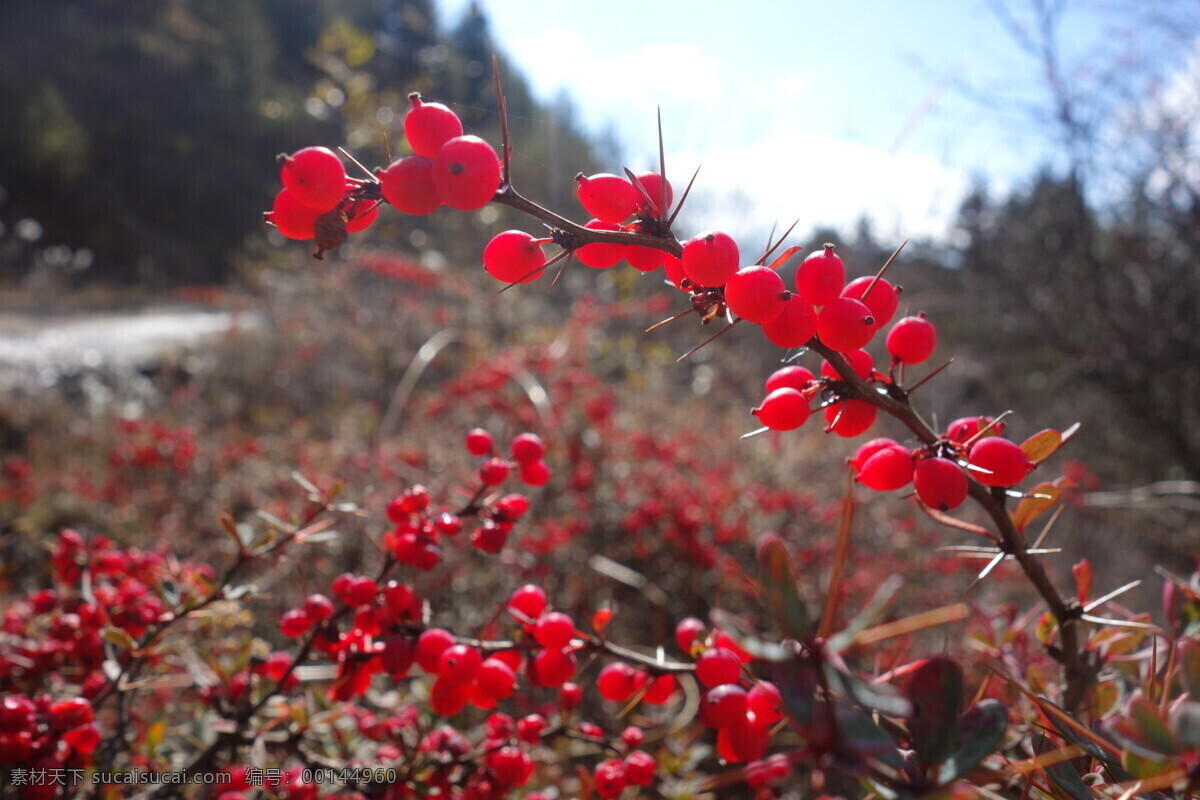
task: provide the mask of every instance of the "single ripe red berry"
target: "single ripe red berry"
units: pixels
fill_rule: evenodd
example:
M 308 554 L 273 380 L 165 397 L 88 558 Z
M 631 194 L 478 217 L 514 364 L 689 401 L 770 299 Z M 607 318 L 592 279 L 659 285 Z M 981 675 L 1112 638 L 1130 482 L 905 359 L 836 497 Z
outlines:
M 971 466 L 979 468 L 971 470 L 973 478 L 987 486 L 1004 487 L 1012 486 L 1025 478 L 1034 466 L 1019 446 L 1009 440 L 993 436 L 980 439 L 973 444 L 969 453 L 968 461 Z
M 540 617 L 534 627 L 533 634 L 536 641 L 547 649 L 562 649 L 568 645 L 575 634 L 575 625 L 573 619 L 567 614 L 560 612 L 549 612 Z
M 801 426 L 808 418 L 810 413 L 807 401 L 799 391 L 791 388 L 781 388 L 771 392 L 765 397 L 760 406 L 752 411 L 762 424 L 772 430 L 781 431 L 792 430 Z
M 376 172 L 384 199 L 400 211 L 412 215 L 423 215 L 431 213 L 441 205 L 442 201 L 433 179 L 434 162 L 432 158 L 420 155 L 412 155 L 396 160 L 385 169 Z
M 566 710 L 570 710 L 578 707 L 582 700 L 582 688 L 577 684 L 568 682 L 561 685 L 559 691 L 559 703 L 562 708 Z
M 875 420 L 877 408 L 866 401 L 850 399 L 837 402 L 826 407 L 824 413 L 827 423 L 827 430 L 839 436 L 846 438 L 851 438 L 865 432 Z
M 673 203 L 673 190 L 670 183 L 662 178 L 660 174 L 654 171 L 638 172 L 635 177 L 655 206 L 659 210 L 657 216 L 661 217 L 665 215 Z M 637 197 L 639 210 L 643 215 L 654 212 L 646 203 L 645 199 L 639 191 Z
M 826 306 L 838 298 L 845 284 L 845 271 L 842 259 L 836 254 L 834 244 L 825 244 L 823 250 L 811 254 L 801 263 L 796 275 L 796 292 L 804 299 L 816 306 Z
M 774 372 L 766 381 L 765 388 L 768 393 L 781 388 L 791 388 L 801 392 L 814 378 L 813 373 L 806 368 L 798 365 L 789 365 Z
M 858 473 L 857 480 L 875 491 L 890 491 L 902 488 L 912 481 L 914 470 L 914 459 L 910 451 L 902 446 L 891 446 L 882 448 L 866 459 Z
M 849 298 L 837 297 L 829 302 L 818 315 L 816 331 L 821 342 L 832 349 L 841 352 L 859 349 L 869 343 L 875 332 L 874 319 L 871 315 L 869 308 L 860 302 Z
M 304 610 L 296 608 L 284 612 L 279 621 L 279 627 L 284 636 L 291 637 L 302 636 L 310 630 L 312 625 L 312 620 Z
M 803 346 L 809 342 L 816 332 L 817 315 L 811 304 L 793 293 L 790 298 L 784 302 L 780 314 L 762 324 L 763 333 L 769 341 L 779 347 L 790 348 Z
M 706 691 L 702 698 L 701 702 L 704 707 L 703 718 L 704 722 L 712 727 L 723 727 L 732 723 L 743 717 L 747 709 L 748 697 L 746 690 L 734 683 L 726 683 L 714 687 Z
M 436 714 L 447 717 L 455 716 L 465 708 L 470 697 L 470 686 L 466 684 L 455 684 L 439 678 L 434 683 L 430 693 L 430 706 Z
M 613 174 L 602 173 L 587 177 L 581 173 L 576 176 L 578 197 L 585 210 L 598 220 L 610 223 L 622 223 L 634 214 L 641 196 L 629 180 Z
M 682 289 L 682 282 L 686 277 L 683 268 L 681 259 L 669 254 L 664 254 L 663 264 L 667 280 L 677 289 Z
M 742 718 L 723 728 L 718 732 L 718 749 L 722 757 L 731 762 L 753 761 L 763 756 L 770 741 L 770 730 L 768 724 L 762 720 L 752 711 L 747 711 Z
M 459 685 L 471 682 L 475 678 L 476 674 L 482 663 L 482 658 L 480 653 L 476 648 L 461 644 L 455 644 L 442 651 L 439 658 L 439 667 L 438 672 L 440 679 L 452 684 Z
M 543 735 L 549 724 L 543 715 L 534 713 L 527 715 L 517 722 L 516 728 L 518 737 L 524 742 L 531 744 L 539 744 Z M 560 693 L 565 686 L 560 688 Z
M 712 687 L 737 682 L 740 676 L 742 662 L 735 652 L 719 647 L 709 647 L 696 661 L 696 677 L 705 687 Z
M 874 360 L 870 353 L 862 349 L 858 349 L 842 353 L 843 357 L 857 376 L 865 380 L 869 378 L 874 368 Z M 821 372 L 822 376 L 834 380 L 840 380 L 841 378 L 836 369 L 827 361 L 822 363 Z
M 624 763 L 616 759 L 610 759 L 598 765 L 595 769 L 593 777 L 596 792 L 602 800 L 614 800 L 621 795 L 628 784 Z
M 634 668 L 623 662 L 614 662 L 604 666 L 600 671 L 596 679 L 597 690 L 604 699 L 616 702 L 624 702 L 632 696 L 636 689 Z
M 485 248 L 483 254 L 483 265 L 486 271 L 496 279 L 506 283 L 523 283 L 535 280 L 543 274 L 541 268 L 547 259 L 541 245 L 532 235 L 519 230 L 508 230 L 494 236 Z
M 703 638 L 706 633 L 706 626 L 703 621 L 695 617 L 686 617 L 678 622 L 675 629 L 675 639 L 681 651 L 687 654 L 691 654 L 693 643 Z
M 490 697 L 499 700 L 508 698 L 515 692 L 516 678 L 514 670 L 507 664 L 495 658 L 488 658 L 482 662 L 475 676 L 475 680 L 480 690 Z
M 560 687 L 574 676 L 576 665 L 576 660 L 573 654 L 559 649 L 549 648 L 543 650 L 530 661 L 528 669 L 531 683 L 537 686 L 548 688 Z
M 272 225 L 286 238 L 297 240 L 310 240 L 315 238 L 315 227 L 317 219 L 323 212 L 310 207 L 299 202 L 291 191 L 283 189 L 274 198 L 272 210 L 264 215 L 265 220 Z
M 526 463 L 520 465 L 519 476 L 522 482 L 531 487 L 540 487 L 547 484 L 551 476 L 551 472 L 544 460 L 540 459 Z
M 533 584 L 526 584 L 513 591 L 508 601 L 508 607 L 520 613 L 530 620 L 536 620 L 546 609 L 548 602 L 546 592 L 540 587 Z
M 965 472 L 958 464 L 947 458 L 935 457 L 922 460 L 916 465 L 913 480 L 915 489 L 919 500 L 927 506 L 943 511 L 952 510 L 962 504 L 968 494 L 968 480 Z
M 298 202 L 322 212 L 330 210 L 339 204 L 345 195 L 346 177 L 344 166 L 338 156 L 326 147 L 306 147 L 282 159 L 280 178 L 284 188 L 290 191 Z
M 315 593 L 307 597 L 304 605 L 304 609 L 310 618 L 316 622 L 324 621 L 332 616 L 334 612 L 334 607 L 332 601 L 323 594 Z
M 488 768 L 499 786 L 506 789 L 525 783 L 525 760 L 529 757 L 517 747 L 509 745 L 488 753 L 485 760 Z M 491 793 L 476 795 L 469 792 L 462 793 L 464 797 L 492 797 Z M 500 797 L 507 796 L 508 791 L 497 791 L 494 796 Z
M 858 300 L 868 306 L 874 318 L 877 329 L 891 321 L 898 307 L 900 290 L 885 279 L 872 276 L 863 276 L 848 283 L 842 291 L 841 296 Z
M 411 107 L 404 120 L 405 134 L 414 153 L 421 156 L 434 157 L 445 142 L 463 134 L 463 128 L 461 121 L 453 111 L 441 103 L 427 103 L 422 100 L 419 94 L 414 92 L 409 97 Z
M 378 214 L 379 201 L 365 198 L 352 201 L 345 210 L 346 218 L 346 233 L 355 233 L 363 231 L 376 221 Z
M 923 313 L 916 316 L 905 317 L 896 323 L 889 332 L 886 339 L 886 347 L 896 362 L 907 364 L 921 363 L 929 358 L 936 346 L 936 330 Z
M 780 691 L 773 682 L 763 680 L 755 684 L 748 693 L 748 708 L 756 714 L 757 718 L 766 724 L 771 725 L 781 720 L 784 714 L 783 703 Z
M 782 313 L 785 303 L 790 296 L 782 279 L 775 271 L 763 266 L 750 266 L 738 270 L 728 281 L 725 286 L 725 301 L 730 311 L 738 317 L 754 323 L 765 323 Z
M 501 174 L 498 156 L 489 144 L 477 136 L 465 135 L 450 139 L 442 145 L 434 159 L 433 179 L 439 195 L 445 204 L 457 210 L 469 211 L 481 208 L 491 201 L 500 184 Z
M 545 455 L 545 446 L 540 437 L 533 433 L 527 432 L 515 437 L 511 444 L 511 451 L 513 459 L 522 465 L 539 460 Z
M 587 266 L 598 269 L 606 269 L 617 265 L 623 258 L 626 246 L 621 244 L 599 243 L 592 243 L 580 247 L 574 252 L 580 262 Z M 584 227 L 593 230 L 620 231 L 620 226 L 615 223 L 605 222 L 598 219 L 592 219 Z
M 485 430 L 480 428 L 476 428 L 469 431 L 465 439 L 465 447 L 471 455 L 480 456 L 491 455 L 493 448 L 493 437 Z
M 640 786 L 648 786 L 653 783 L 657 765 L 655 759 L 648 753 L 642 750 L 634 750 L 626 756 L 624 762 L 625 774 L 628 781 L 633 784 Z
M 740 259 L 739 249 L 736 243 L 728 234 L 714 231 L 698 235 L 684 245 L 682 259 L 685 276 L 697 286 L 716 287 L 724 286 L 737 272 Z
M 381 655 L 381 663 L 383 670 L 389 674 L 393 679 L 399 679 L 405 677 L 414 662 L 416 653 L 415 646 L 412 640 L 402 637 L 386 640 Z
M 857 472 L 861 472 L 867 460 L 882 450 L 888 448 L 898 448 L 902 447 L 899 443 L 893 439 L 885 437 L 881 437 L 867 441 L 858 448 L 855 453 L 850 462 L 853 469 Z
M 666 705 L 674 694 L 677 687 L 677 682 L 673 675 L 665 674 L 659 676 L 652 681 L 642 699 L 643 703 L 654 705 Z
M 431 675 L 436 675 L 442 667 L 442 653 L 454 645 L 454 634 L 443 628 L 430 628 L 417 637 L 416 659 L 421 668 Z

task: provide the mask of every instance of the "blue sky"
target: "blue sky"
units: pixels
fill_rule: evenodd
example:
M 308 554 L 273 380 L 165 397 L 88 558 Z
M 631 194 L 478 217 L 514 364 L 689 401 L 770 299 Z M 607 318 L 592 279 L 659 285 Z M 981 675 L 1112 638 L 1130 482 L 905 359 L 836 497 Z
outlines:
M 613 130 L 635 169 L 656 163 L 655 108 L 662 106 L 670 177 L 680 185 L 701 161 L 702 200 L 689 210 L 692 225 L 756 228 L 801 217 L 801 230 L 823 224 L 846 226 L 866 213 L 883 237 L 942 236 L 972 176 L 985 176 L 1000 190 L 1027 177 L 1037 165 L 1055 157 L 1051 139 L 1019 107 L 1046 97 L 1036 63 L 1020 51 L 984 0 L 914 0 L 679 2 L 544 2 L 540 0 L 480 0 L 501 49 L 524 69 L 539 97 L 569 92 L 586 128 Z M 1113 18 L 1085 10 L 1068 10 L 1062 24 L 1063 61 L 1071 65 L 1121 57 L 1157 57 L 1144 42 L 1121 43 L 1113 35 Z M 443 22 L 453 24 L 469 5 L 469 0 L 442 0 Z M 1022 0 L 1007 0 L 1018 14 L 1029 5 Z M 965 97 L 962 86 L 978 90 L 978 99 Z

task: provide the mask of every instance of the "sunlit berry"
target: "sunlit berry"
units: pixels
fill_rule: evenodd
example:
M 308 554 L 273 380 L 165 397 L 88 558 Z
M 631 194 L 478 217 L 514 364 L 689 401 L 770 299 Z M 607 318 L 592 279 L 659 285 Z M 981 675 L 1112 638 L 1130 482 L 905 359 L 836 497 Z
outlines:
M 434 160 L 427 156 L 413 155 L 397 159 L 385 169 L 376 172 L 384 199 L 401 212 L 412 215 L 425 215 L 434 211 L 443 203 L 433 179 Z
M 623 259 L 626 246 L 618 243 L 590 243 L 580 247 L 574 252 L 577 259 L 586 266 L 598 269 L 606 269 L 616 266 Z M 590 230 L 619 231 L 621 227 L 617 224 L 594 219 L 584 226 Z
M 727 649 L 718 647 L 710 647 L 696 660 L 696 678 L 705 686 L 710 687 L 737 682 L 741 673 L 742 661 L 735 653 Z
M 601 173 L 588 177 L 581 173 L 576 176 L 578 198 L 587 212 L 600 221 L 608 223 L 621 223 L 633 215 L 641 198 L 640 194 L 628 179 L 613 174 Z
M 916 364 L 927 360 L 935 349 L 937 339 L 935 326 L 922 314 L 902 318 L 890 330 L 886 338 L 886 347 L 896 362 L 907 364 Z
M 862 348 L 841 353 L 843 357 L 856 375 L 865 380 L 870 377 L 874 369 L 874 360 L 870 353 Z M 830 362 L 824 361 L 821 366 L 821 375 L 836 381 L 842 378 Z
M 877 329 L 891 321 L 898 307 L 900 290 L 885 279 L 872 276 L 864 276 L 849 282 L 841 292 L 841 296 L 858 300 L 866 305 L 871 311 Z
M 912 481 L 915 464 L 913 456 L 909 450 L 901 446 L 883 447 L 864 461 L 856 479 L 869 488 L 879 491 L 890 491 L 902 488 Z
M 541 615 L 547 606 L 548 601 L 546 593 L 542 588 L 533 584 L 526 584 L 515 590 L 510 597 L 507 604 L 510 609 L 518 612 L 528 619 L 535 620 Z
M 775 271 L 763 266 L 749 266 L 738 270 L 725 285 L 725 301 L 731 313 L 750 322 L 759 323 L 766 323 L 782 313 L 789 295 L 782 279 Z
M 816 306 L 826 306 L 838 298 L 845 284 L 845 271 L 843 261 L 835 252 L 834 244 L 825 244 L 823 250 L 812 253 L 801 263 L 796 275 L 796 291 L 799 296 Z
M 485 456 L 491 454 L 493 447 L 493 439 L 487 431 L 480 428 L 476 428 L 469 431 L 465 439 L 465 446 L 469 453 L 476 456 Z
M 943 511 L 952 510 L 962 504 L 968 494 L 968 481 L 966 473 L 958 464 L 947 458 L 935 457 L 922 460 L 916 465 L 913 480 L 918 498 L 927 506 Z
M 998 437 L 985 437 L 976 441 L 970 449 L 968 461 L 971 466 L 977 468 L 971 470 L 971 475 L 979 482 L 989 486 L 1006 487 L 1014 485 L 1024 479 L 1034 466 L 1018 445 L 1006 439 Z
M 817 315 L 811 303 L 794 294 L 781 307 L 780 313 L 762 324 L 763 333 L 771 343 L 783 348 L 794 348 L 806 345 L 816 333 Z
M 323 212 L 300 203 L 288 189 L 279 191 L 274 199 L 271 211 L 264 215 L 265 219 L 287 238 L 297 240 L 312 240 L 315 236 L 315 228 L 317 219 Z
M 835 402 L 826 407 L 824 411 L 828 431 L 844 438 L 850 438 L 865 432 L 875 420 L 877 412 L 877 408 L 866 401 L 851 399 Z
M 340 203 L 345 194 L 346 174 L 342 161 L 334 152 L 324 147 L 306 147 L 283 159 L 280 172 L 281 181 L 285 189 L 290 192 L 297 202 L 322 212 L 331 210 Z
M 722 287 L 738 272 L 740 256 L 737 244 L 729 235 L 722 232 L 715 231 L 699 234 L 684 245 L 682 257 L 684 272 L 688 279 L 698 286 L 713 287 Z
M 793 430 L 801 426 L 808 418 L 810 413 L 807 401 L 799 391 L 791 388 L 781 388 L 771 392 L 765 397 L 760 406 L 752 411 L 761 424 L 772 430 L 781 431 Z
M 533 635 L 536 641 L 544 647 L 550 649 L 561 649 L 568 645 L 575 634 L 575 625 L 573 619 L 567 614 L 560 612 L 548 612 L 539 618 L 533 629 Z
M 862 348 L 871 340 L 875 331 L 874 319 L 871 315 L 869 308 L 860 302 L 849 298 L 837 297 L 829 302 L 818 315 L 816 333 L 821 342 L 833 350 L 844 352 Z
M 518 230 L 509 230 L 498 234 L 490 240 L 484 250 L 482 260 L 484 268 L 491 276 L 505 283 L 526 283 L 537 279 L 544 272 L 541 268 L 546 260 L 545 252 L 538 240 L 528 233 Z
M 411 107 L 404 119 L 405 134 L 412 151 L 420 156 L 435 157 L 444 143 L 463 134 L 463 128 L 460 118 L 444 104 L 424 102 L 418 93 L 413 92 L 409 97 Z
M 439 195 L 445 204 L 457 210 L 469 211 L 481 208 L 491 201 L 499 187 L 501 176 L 499 161 L 495 152 L 489 144 L 477 136 L 467 135 L 450 139 L 442 145 L 434 159 L 433 179 Z
M 814 379 L 813 373 L 806 368 L 798 365 L 790 365 L 777 370 L 768 377 L 765 384 L 765 388 L 768 393 L 781 388 L 790 388 L 800 391 L 809 385 Z
M 673 203 L 673 189 L 670 183 L 666 180 L 656 171 L 644 171 L 635 174 L 637 181 L 658 210 L 657 216 L 662 217 L 669 211 Z M 639 210 L 644 214 L 649 214 L 654 211 L 647 205 L 642 193 L 638 191 L 637 198 Z

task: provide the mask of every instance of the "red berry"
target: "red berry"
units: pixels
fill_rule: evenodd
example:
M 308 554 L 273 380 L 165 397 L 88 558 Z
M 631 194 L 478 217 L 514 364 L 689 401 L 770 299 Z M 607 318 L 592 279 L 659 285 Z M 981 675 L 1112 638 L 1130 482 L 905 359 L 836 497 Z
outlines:
M 779 347 L 790 348 L 803 346 L 809 342 L 816 333 L 817 315 L 811 304 L 794 293 L 783 305 L 779 314 L 761 325 L 763 332 L 769 341 Z
M 434 712 L 442 716 L 454 716 L 461 712 L 466 706 L 470 696 L 470 684 L 454 684 L 439 677 L 434 683 L 430 695 L 430 705 Z
M 434 157 L 445 142 L 463 134 L 462 123 L 456 114 L 446 106 L 440 103 L 425 103 L 417 92 L 409 95 L 411 107 L 404 120 L 405 134 L 414 153 L 420 156 Z
M 822 310 L 817 319 L 816 332 L 822 343 L 834 350 L 844 352 L 864 347 L 874 335 L 875 327 L 869 308 L 860 302 L 849 298 L 840 297 L 832 300 Z
M 1007 426 L 1003 421 L 993 424 L 993 418 L 985 416 L 975 416 L 957 419 L 948 426 L 945 437 L 957 443 L 963 444 L 972 439 L 983 429 L 987 429 L 985 436 L 1001 436 Z
M 665 251 L 657 248 L 638 245 L 629 245 L 624 248 L 623 255 L 626 261 L 635 269 L 641 272 L 649 272 L 655 270 L 664 263 L 668 255 Z M 643 232 L 640 226 L 636 225 L 630 231 L 637 233 Z
M 774 683 L 767 681 L 759 681 L 751 689 L 748 694 L 748 709 L 756 714 L 756 718 L 769 726 L 783 719 L 784 712 L 782 696 L 779 690 Z
M 702 639 L 706 632 L 706 626 L 703 621 L 695 617 L 688 617 L 679 621 L 675 629 L 675 639 L 681 651 L 688 654 L 692 653 L 692 644 L 698 640 Z
M 545 453 L 545 446 L 540 437 L 533 433 L 521 433 L 514 438 L 511 444 L 511 452 L 513 459 L 522 465 L 542 459 Z
M 733 651 L 719 647 L 711 647 L 702 654 L 696 661 L 696 677 L 705 686 L 710 687 L 737 682 L 741 673 L 741 659 Z
M 722 727 L 731 724 L 744 716 L 747 709 L 748 696 L 746 690 L 734 683 L 727 683 L 710 688 L 704 695 L 702 701 L 704 707 L 703 718 L 706 723 L 713 727 Z
M 498 553 L 505 547 L 512 526 L 508 524 L 499 524 L 492 520 L 488 520 L 471 534 L 471 545 L 480 551 L 494 555 Z
M 857 376 L 865 380 L 870 377 L 875 368 L 875 359 L 865 350 L 860 349 L 842 353 L 843 357 Z M 822 361 L 820 373 L 831 380 L 838 381 L 843 379 L 828 361 Z
M 381 665 L 384 671 L 388 673 L 390 677 L 397 680 L 405 677 L 415 660 L 416 650 L 413 641 L 407 638 L 400 637 L 386 640 L 381 655 Z
M 735 315 L 750 322 L 765 323 L 781 314 L 789 296 L 783 281 L 775 271 L 763 266 L 749 266 L 739 270 L 730 278 L 725 287 L 725 300 L 730 311 Z
M 602 173 L 587 177 L 581 173 L 576 177 L 578 198 L 586 211 L 598 220 L 608 223 L 621 223 L 633 215 L 637 208 L 641 196 L 629 180 L 613 174 Z
M 683 249 L 682 260 L 685 275 L 697 286 L 714 287 L 724 286 L 738 271 L 740 255 L 736 242 L 727 234 L 713 231 L 698 235 L 685 244 Z
M 412 215 L 423 215 L 431 213 L 441 205 L 442 201 L 434 183 L 433 174 L 434 160 L 428 156 L 414 155 L 396 160 L 385 169 L 376 172 L 384 199 L 400 211 Z
M 501 172 L 498 157 L 490 145 L 480 138 L 471 134 L 450 139 L 439 149 L 434 159 L 433 179 L 439 195 L 445 204 L 457 210 L 469 211 L 481 208 L 491 201 L 500 184 Z
M 620 703 L 629 699 L 636 690 L 634 668 L 623 662 L 614 662 L 604 666 L 600 671 L 596 680 L 597 689 L 602 697 L 608 700 Z
M 448 630 L 437 628 L 431 628 L 421 633 L 417 640 L 415 656 L 417 662 L 425 672 L 432 674 L 437 674 L 441 668 L 441 656 L 444 651 L 454 645 L 454 637 Z
M 582 700 L 582 689 L 577 684 L 568 682 L 561 685 L 559 692 L 559 704 L 565 710 L 577 708 Z
M 442 651 L 439 657 L 439 667 L 438 672 L 440 679 L 456 685 L 468 683 L 474 679 L 482 663 L 482 658 L 480 653 L 476 648 L 461 644 L 455 644 Z
M 531 682 L 538 686 L 549 688 L 560 687 L 574 676 L 576 665 L 576 661 L 573 654 L 557 649 L 544 649 L 530 662 L 529 671 Z
M 672 697 L 677 687 L 676 679 L 670 673 L 659 676 L 653 680 L 643 697 L 641 702 L 652 705 L 665 705 Z
M 791 388 L 801 392 L 814 378 L 813 372 L 804 367 L 791 364 L 776 371 L 766 381 L 765 388 L 768 393 L 781 388 Z
M 345 194 L 346 174 L 340 158 L 332 151 L 323 147 L 306 147 L 283 159 L 280 176 L 282 184 L 294 197 L 297 202 L 322 212 L 331 210 L 340 203 Z
M 752 761 L 762 757 L 770 741 L 770 727 L 752 711 L 747 711 L 743 718 L 721 729 L 718 734 L 718 749 L 722 757 L 731 762 Z
M 914 465 L 914 458 L 909 450 L 901 446 L 885 447 L 866 459 L 857 477 L 858 481 L 877 491 L 892 491 L 906 486 L 913 479 Z
M 587 266 L 598 269 L 606 269 L 617 265 L 623 258 L 626 246 L 621 244 L 599 243 L 591 243 L 578 248 L 574 253 L 580 262 Z M 621 227 L 617 224 L 606 222 L 596 219 L 592 219 L 584 227 L 593 230 L 619 231 Z
M 548 601 L 545 591 L 540 587 L 533 584 L 526 584 L 513 591 L 508 601 L 508 607 L 520 613 L 529 619 L 534 620 L 541 616 L 547 605 Z
M 896 362 L 911 364 L 921 363 L 929 358 L 936 346 L 936 330 L 923 313 L 916 316 L 906 317 L 897 322 L 888 333 L 886 340 L 887 349 Z
M 273 202 L 272 210 L 265 215 L 266 221 L 273 225 L 286 238 L 297 240 L 309 240 L 315 238 L 315 226 L 317 218 L 324 212 L 314 209 L 299 202 L 291 191 L 284 189 L 277 194 Z
M 678 258 L 669 254 L 665 254 L 663 264 L 667 279 L 675 288 L 682 289 L 681 285 L 686 276 L 683 270 L 682 261 Z
M 866 462 L 873 456 L 884 449 L 891 448 L 898 448 L 902 447 L 898 442 L 890 438 L 882 437 L 867 441 L 858 448 L 851 460 L 851 465 L 856 472 L 861 472 Z
M 799 391 L 789 388 L 781 388 L 770 392 L 758 407 L 752 412 L 764 426 L 777 431 L 793 430 L 801 426 L 808 418 L 810 413 L 807 401 Z
M 476 456 L 483 456 L 490 455 L 493 448 L 493 440 L 491 436 L 487 431 L 480 428 L 476 428 L 469 431 L 465 440 L 465 446 L 469 453 Z
M 594 781 L 597 794 L 604 800 L 613 800 L 621 794 L 629 783 L 625 771 L 625 766 L 622 761 L 615 759 L 609 759 L 596 766 L 594 773 Z
M 623 730 L 620 736 L 622 743 L 631 748 L 636 748 L 641 746 L 645 740 L 645 733 L 641 728 L 635 725 L 630 725 Z
M 481 481 L 487 486 L 496 486 L 502 483 L 507 479 L 509 472 L 509 466 L 504 460 L 497 458 L 490 458 L 481 465 L 479 471 Z
M 649 786 L 653 781 L 657 766 L 653 757 L 648 753 L 642 750 L 634 750 L 626 756 L 624 763 L 625 775 L 630 783 L 641 786 Z
M 968 461 L 971 466 L 981 468 L 972 470 L 972 476 L 979 482 L 989 486 L 1002 487 L 1012 486 L 1025 478 L 1034 466 L 1019 446 L 1009 440 L 998 437 L 984 437 L 973 444 L 970 450 Z
M 488 696 L 501 701 L 509 697 L 515 692 L 516 678 L 514 670 L 506 663 L 496 658 L 488 658 L 481 663 L 475 676 L 475 681 L 480 690 Z
M 828 431 L 845 438 L 850 438 L 865 432 L 875 420 L 877 408 L 864 400 L 844 400 L 827 406 L 824 412 L 827 423 Z
M 51 730 L 55 732 L 61 732 L 82 726 L 92 722 L 94 718 L 94 714 L 91 702 L 81 696 L 52 703 L 48 711 L 49 721 Z
M 864 276 L 847 283 L 840 296 L 858 300 L 868 306 L 875 320 L 876 329 L 890 322 L 897 309 L 899 300 L 899 289 L 883 278 L 876 279 L 872 276 Z
M 313 621 L 304 609 L 290 609 L 281 616 L 279 623 L 279 627 L 284 636 L 291 637 L 298 637 L 303 635 L 311 629 Z
M 952 460 L 939 457 L 923 459 L 916 466 L 913 480 L 918 498 L 927 506 L 943 511 L 948 511 L 958 507 L 965 499 L 968 492 L 968 479 L 963 469 Z
M 670 208 L 673 202 L 673 190 L 670 183 L 662 178 L 659 173 L 652 171 L 638 172 L 635 177 L 659 212 L 657 216 L 663 217 Z M 637 192 L 637 201 L 640 211 L 648 214 L 652 211 L 646 204 L 645 199 L 640 192 Z M 662 205 L 665 199 L 665 207 Z M 663 194 L 665 188 L 665 198 Z
M 575 626 L 572 618 L 567 614 L 560 612 L 549 612 L 539 618 L 533 629 L 533 635 L 539 644 L 548 649 L 561 649 L 568 645 L 575 634 Z
M 375 222 L 378 216 L 379 201 L 365 198 L 353 201 L 345 210 L 346 218 L 346 233 L 356 233 L 366 229 Z
M 368 576 L 354 576 L 347 586 L 342 598 L 347 605 L 358 606 L 372 604 L 375 600 L 378 593 L 377 582 Z
M 812 253 L 801 263 L 796 275 L 796 292 L 804 299 L 816 306 L 826 306 L 838 298 L 845 284 L 845 270 L 842 260 L 834 251 L 834 244 L 825 244 L 824 250 Z
M 483 265 L 486 271 L 496 279 L 506 283 L 523 283 L 535 280 L 543 274 L 541 268 L 546 260 L 542 246 L 529 234 L 519 230 L 509 230 L 498 234 L 490 240 L 483 253 Z
M 519 475 L 522 482 L 531 487 L 540 487 L 545 485 L 551 477 L 551 473 L 544 460 L 538 460 L 521 465 Z

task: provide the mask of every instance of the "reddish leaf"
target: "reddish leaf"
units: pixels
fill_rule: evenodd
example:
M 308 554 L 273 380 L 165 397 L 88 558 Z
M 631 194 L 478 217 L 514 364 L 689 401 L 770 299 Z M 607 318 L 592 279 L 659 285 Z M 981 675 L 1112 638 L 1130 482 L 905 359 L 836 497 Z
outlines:
M 1088 596 L 1089 596 L 1093 581 L 1093 573 L 1088 559 L 1084 559 L 1072 566 L 1072 570 L 1077 586 L 1077 599 L 1081 605 L 1085 603 Z
M 1013 521 L 1017 528 L 1022 531 L 1035 519 L 1057 503 L 1061 495 L 1061 490 L 1052 483 L 1041 483 L 1021 499 L 1013 515 Z
M 1022 443 L 1020 447 L 1030 461 L 1037 464 L 1045 460 L 1061 447 L 1063 442 L 1062 434 L 1058 431 L 1053 429 L 1046 429 L 1034 435 Z

